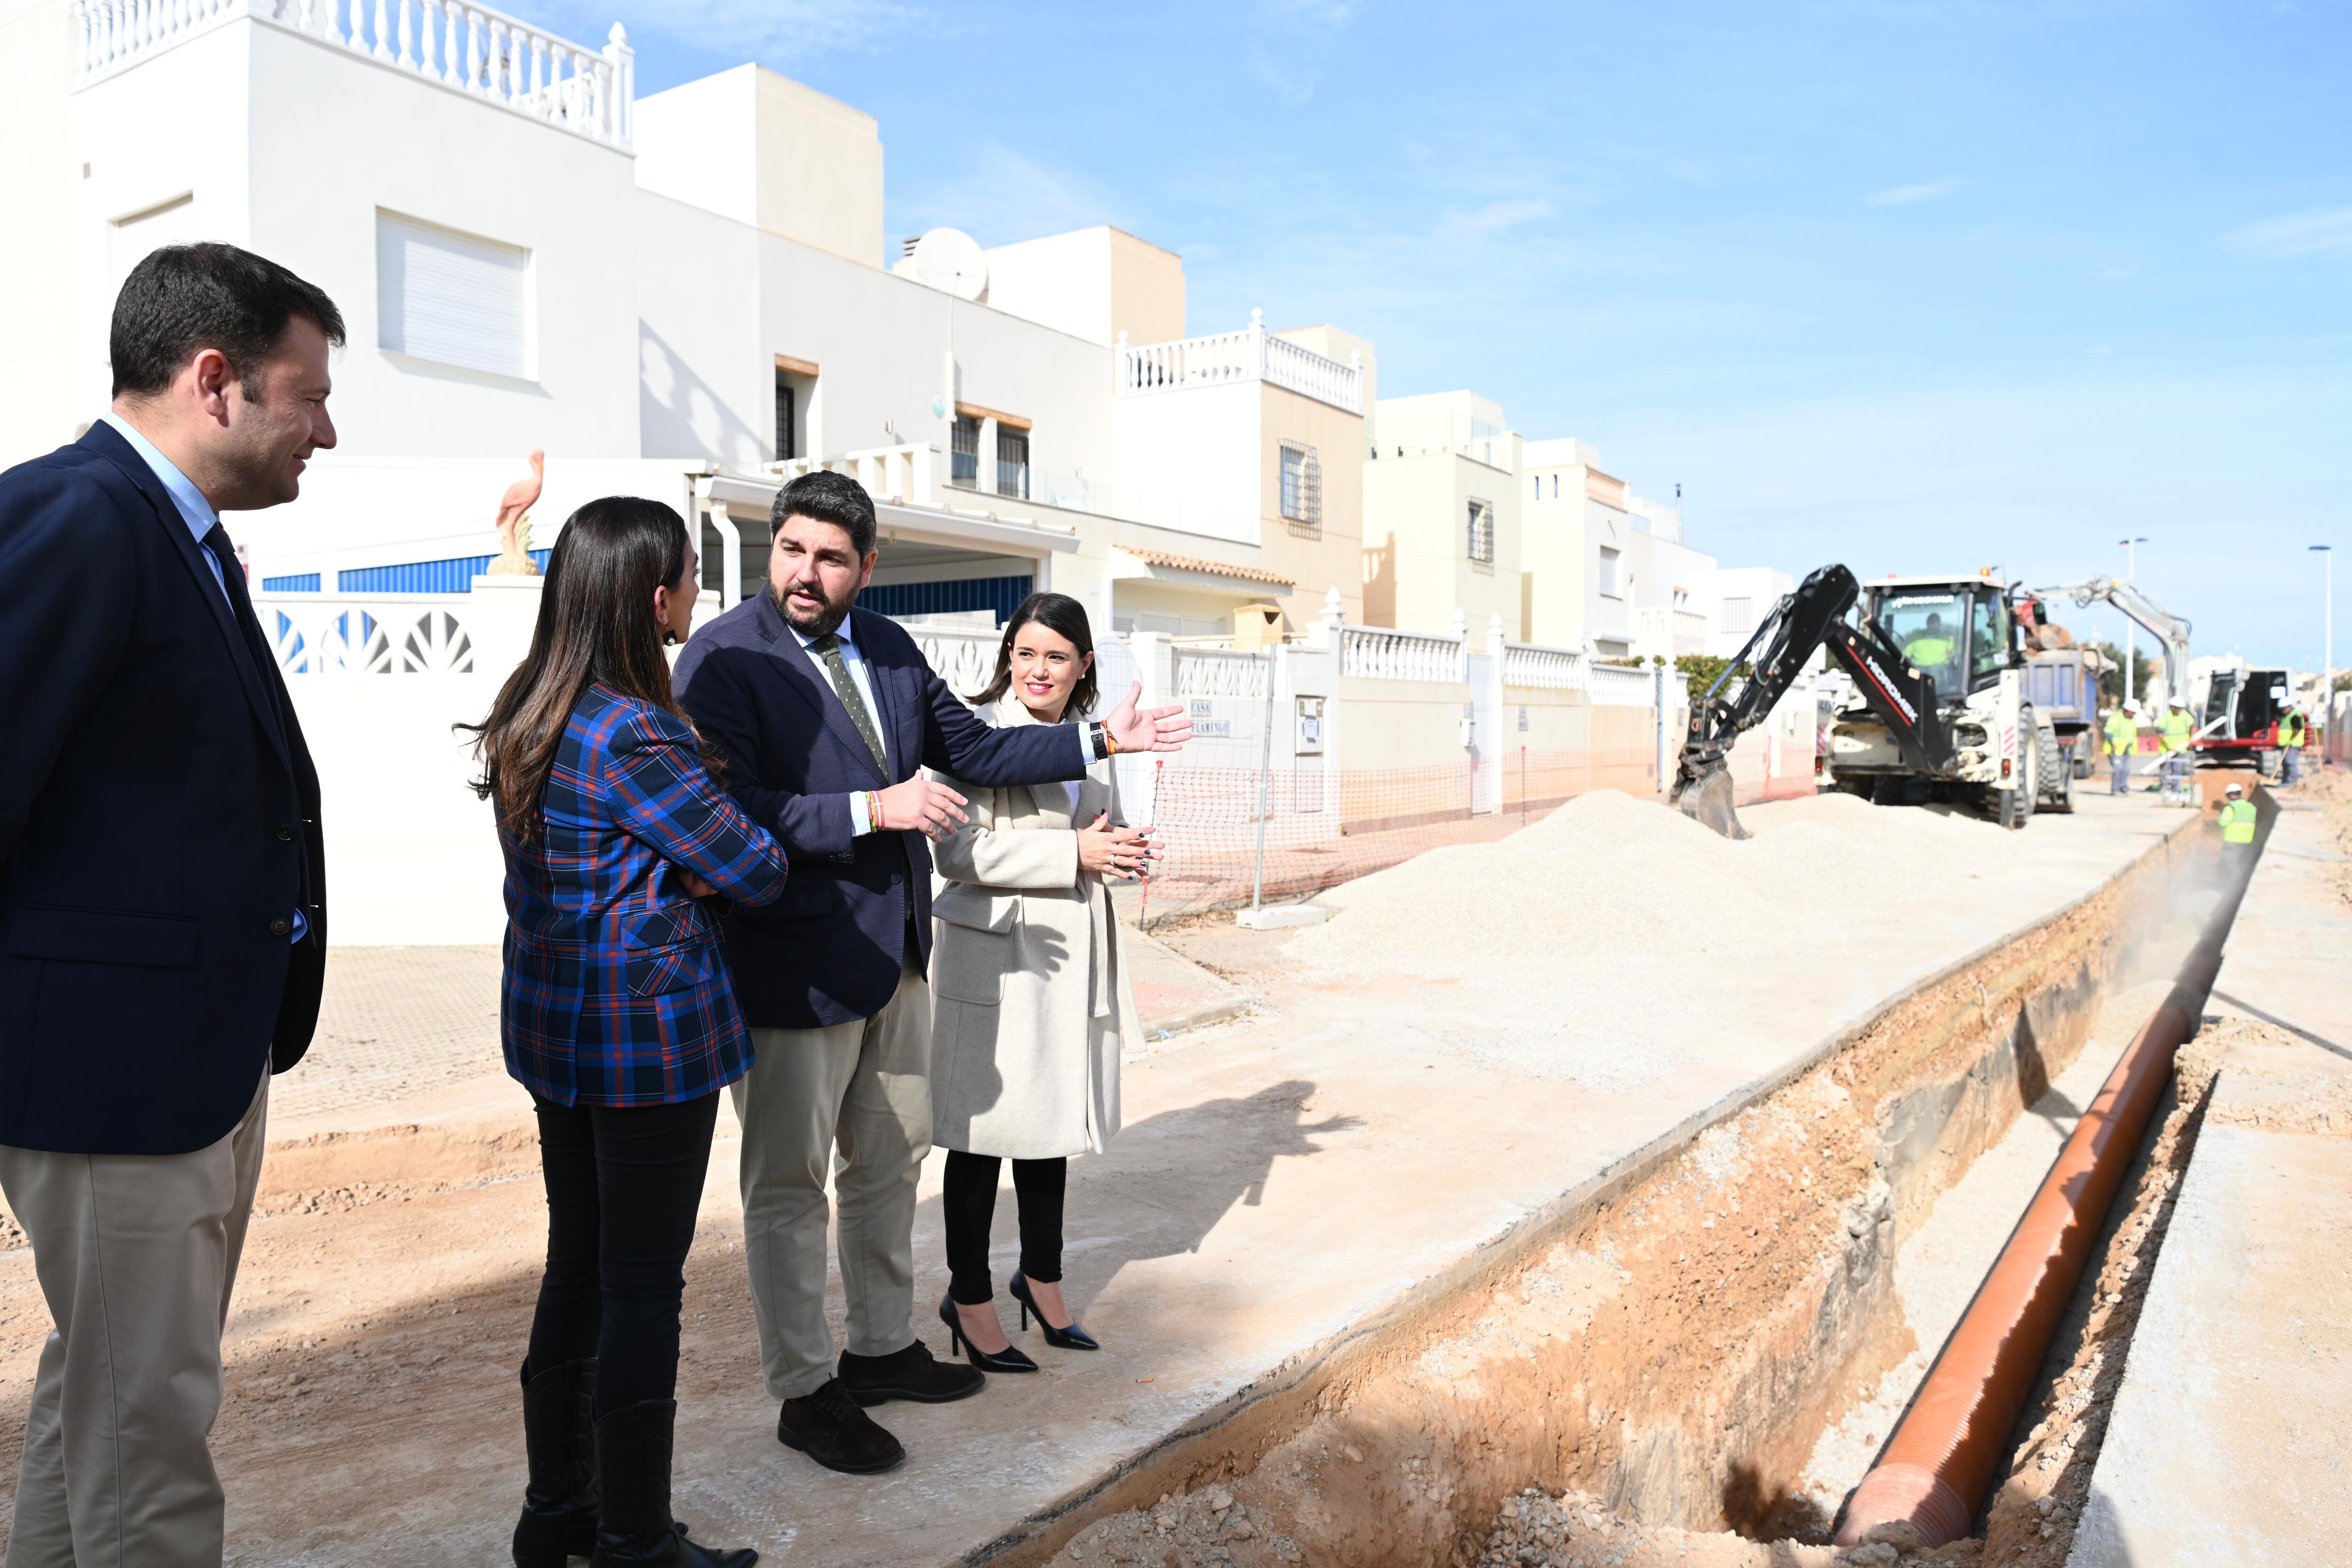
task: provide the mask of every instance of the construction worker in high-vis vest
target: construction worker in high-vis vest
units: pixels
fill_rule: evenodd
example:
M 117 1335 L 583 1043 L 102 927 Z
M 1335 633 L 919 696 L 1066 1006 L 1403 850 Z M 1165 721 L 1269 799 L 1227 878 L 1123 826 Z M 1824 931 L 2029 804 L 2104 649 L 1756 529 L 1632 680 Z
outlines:
M 2299 782 L 2302 773 L 2303 758 L 2306 737 L 2305 721 L 2300 709 L 2291 707 L 2281 719 L 2279 725 L 2279 740 L 2283 750 L 2284 783 L 2290 788 Z
M 2162 787 L 2167 794 L 2186 798 L 2189 760 L 2188 754 L 2193 727 L 2183 701 L 2177 696 L 2171 699 L 2158 727 L 2162 754 Z
M 2105 722 L 2104 736 L 2111 772 L 2111 794 L 2127 794 L 2130 760 L 2138 748 L 2138 727 L 2137 720 L 2121 706 L 2110 709 Z
M 2231 783 L 2227 788 L 2218 819 L 2226 855 L 2233 857 L 2251 851 L 2256 829 L 2256 809 L 2239 784 Z

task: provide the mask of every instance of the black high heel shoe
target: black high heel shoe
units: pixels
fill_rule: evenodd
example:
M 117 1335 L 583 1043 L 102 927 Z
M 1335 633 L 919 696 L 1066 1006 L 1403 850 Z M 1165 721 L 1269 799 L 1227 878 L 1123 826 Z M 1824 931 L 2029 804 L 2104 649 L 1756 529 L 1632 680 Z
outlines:
M 1037 1311 L 1028 1282 L 1024 1275 L 1016 1270 L 1008 1285 L 1009 1291 L 1022 1307 L 1022 1328 L 1026 1331 L 1031 1312 L 1036 1312 L 1038 1323 L 1049 1344 L 1056 1348 L 1092 1351 L 1100 1350 L 1100 1344 L 1075 1320 L 1066 1328 L 1056 1328 L 1045 1322 L 1041 1312 Z
M 1003 1353 L 987 1353 L 972 1343 L 963 1333 L 951 1293 L 942 1297 L 939 1315 L 950 1333 L 951 1354 L 960 1348 L 972 1366 L 985 1373 L 1033 1373 L 1040 1370 L 1037 1364 L 1016 1347 L 1010 1347 Z

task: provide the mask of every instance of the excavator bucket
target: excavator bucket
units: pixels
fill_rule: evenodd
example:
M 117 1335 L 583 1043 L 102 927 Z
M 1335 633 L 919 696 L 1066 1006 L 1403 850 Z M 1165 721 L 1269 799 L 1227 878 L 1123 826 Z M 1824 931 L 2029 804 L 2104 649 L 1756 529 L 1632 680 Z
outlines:
M 1694 762 L 1686 758 L 1678 763 L 1676 781 L 1670 796 L 1670 803 L 1681 812 L 1727 838 L 1737 841 L 1751 837 L 1740 823 L 1734 804 L 1734 785 L 1727 761 L 1719 758 L 1710 761 Z

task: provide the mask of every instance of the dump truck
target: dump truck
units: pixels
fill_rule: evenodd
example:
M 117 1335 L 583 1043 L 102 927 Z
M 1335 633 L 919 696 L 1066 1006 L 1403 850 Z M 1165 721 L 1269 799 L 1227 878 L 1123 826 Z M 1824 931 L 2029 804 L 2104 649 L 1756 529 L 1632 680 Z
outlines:
M 1727 757 L 1738 736 L 1767 716 L 1817 649 L 1825 649 L 1853 683 L 1831 720 L 1825 770 L 1834 787 L 1885 803 L 1967 799 L 2010 829 L 2022 829 L 2036 810 L 2072 810 L 2074 771 L 2063 760 L 2055 725 L 2030 699 L 2026 674 L 2032 615 L 2021 615 L 2017 589 L 1989 571 L 1953 577 L 1890 576 L 1864 585 L 1843 564 L 1821 567 L 1778 603 L 1716 681 L 1695 700 L 1671 797 L 1677 809 L 1731 838 L 1746 838 L 1734 808 Z

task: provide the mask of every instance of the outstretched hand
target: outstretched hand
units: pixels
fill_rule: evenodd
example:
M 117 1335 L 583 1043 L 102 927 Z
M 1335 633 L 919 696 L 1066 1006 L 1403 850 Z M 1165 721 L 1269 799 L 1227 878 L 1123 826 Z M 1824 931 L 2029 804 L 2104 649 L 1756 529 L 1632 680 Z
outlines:
M 1145 709 L 1137 708 L 1142 689 L 1139 682 L 1133 684 L 1128 695 L 1101 721 L 1118 751 L 1178 751 L 1192 737 L 1192 724 L 1183 706 Z

